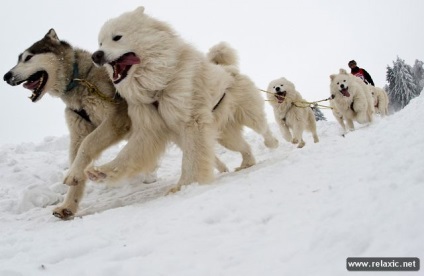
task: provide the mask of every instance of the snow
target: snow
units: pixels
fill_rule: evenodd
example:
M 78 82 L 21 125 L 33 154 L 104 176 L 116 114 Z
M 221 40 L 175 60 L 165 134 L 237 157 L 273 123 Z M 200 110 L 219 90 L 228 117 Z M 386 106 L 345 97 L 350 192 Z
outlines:
M 0 147 L 0 276 L 41 275 L 115 276 L 120 275 L 182 275 L 186 276 L 229 275 L 347 275 L 346 257 L 418 257 L 422 259 L 424 250 L 424 200 L 424 144 L 422 122 L 424 115 L 424 95 L 414 99 L 400 112 L 385 118 L 376 118 L 375 122 L 367 126 L 356 125 L 358 130 L 341 137 L 341 128 L 336 122 L 318 121 L 319 144 L 314 144 L 309 133 L 304 134 L 306 145 L 302 150 L 284 141 L 275 124 L 270 126 L 281 142 L 278 149 L 272 151 L 264 147 L 261 138 L 254 132 L 246 131 L 245 135 L 259 164 L 243 171 L 218 174 L 216 181 L 209 185 L 194 184 L 173 195 L 165 196 L 166 188 L 178 180 L 182 152 L 173 145 L 163 157 L 156 184 L 142 184 L 142 176 L 125 181 L 113 187 L 89 182 L 77 217 L 69 221 L 62 221 L 51 215 L 54 205 L 63 200 L 67 187 L 61 183 L 68 167 L 68 137 L 46 137 L 42 143 L 8 144 Z M 239 155 L 217 146 L 216 152 L 232 170 L 242 161 Z M 104 152 L 98 163 L 104 162 L 114 157 L 123 145 L 119 145 Z M 381 275 L 373 272 L 356 272 L 355 275 Z M 404 275 L 393 271 L 390 275 Z

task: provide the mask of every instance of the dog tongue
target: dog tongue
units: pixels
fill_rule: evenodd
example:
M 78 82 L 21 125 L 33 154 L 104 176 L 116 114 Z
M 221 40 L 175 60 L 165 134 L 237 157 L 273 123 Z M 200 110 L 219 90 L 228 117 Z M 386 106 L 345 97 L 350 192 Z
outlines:
M 135 55 L 133 54 L 129 54 L 124 56 L 118 61 L 119 65 L 129 65 L 138 64 L 140 63 L 140 59 Z
M 350 95 L 348 91 L 348 89 L 342 89 L 341 92 L 345 97 L 350 97 Z
M 35 90 L 38 86 L 39 84 L 39 80 L 35 80 L 37 81 L 28 81 L 22 85 L 24 86 L 23 87 L 28 89 L 31 90 Z

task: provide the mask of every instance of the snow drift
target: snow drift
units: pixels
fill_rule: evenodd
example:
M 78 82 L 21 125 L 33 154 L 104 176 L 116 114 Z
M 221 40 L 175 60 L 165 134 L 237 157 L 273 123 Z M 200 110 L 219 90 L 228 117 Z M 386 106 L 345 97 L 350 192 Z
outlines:
M 424 193 L 424 131 L 422 127 L 424 96 L 419 96 L 397 114 L 381 119 L 368 126 L 357 126 L 357 130 L 342 138 L 340 126 L 335 122 L 320 121 L 317 126 L 320 143 L 314 144 L 310 135 L 304 134 L 306 145 L 303 150 L 283 141 L 276 125 L 272 126 L 281 143 L 277 150 L 266 149 L 258 135 L 247 130 L 246 135 L 258 162 L 257 166 L 241 171 L 217 175 L 217 180 L 210 185 L 191 185 L 174 195 L 164 196 L 166 189 L 178 179 L 181 151 L 172 146 L 164 157 L 158 173 L 159 181 L 153 184 L 142 184 L 141 177 L 126 181 L 115 187 L 89 183 L 77 217 L 70 221 L 61 221 L 51 215 L 53 206 L 62 200 L 67 187 L 61 183 L 67 167 L 68 137 L 49 137 L 39 144 L 3 145 L 0 149 L 0 275 L 91 275 L 107 276 L 126 275 L 324 275 L 346 275 L 346 257 L 423 257 L 424 247 L 423 197 Z M 241 157 L 218 146 L 216 152 L 232 170 L 240 164 Z M 99 162 L 111 159 L 123 145 L 107 150 Z

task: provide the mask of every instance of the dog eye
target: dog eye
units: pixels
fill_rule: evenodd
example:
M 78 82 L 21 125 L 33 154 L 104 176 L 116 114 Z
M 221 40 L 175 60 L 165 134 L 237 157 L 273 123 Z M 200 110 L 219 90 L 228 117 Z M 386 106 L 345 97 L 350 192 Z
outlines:
M 29 61 L 33 56 L 34 55 L 30 55 L 26 56 L 26 57 L 24 61 L 25 62 Z
M 117 35 L 113 37 L 113 41 L 118 41 L 123 37 L 121 35 Z
M 282 87 L 283 87 L 283 84 L 279 85 Z

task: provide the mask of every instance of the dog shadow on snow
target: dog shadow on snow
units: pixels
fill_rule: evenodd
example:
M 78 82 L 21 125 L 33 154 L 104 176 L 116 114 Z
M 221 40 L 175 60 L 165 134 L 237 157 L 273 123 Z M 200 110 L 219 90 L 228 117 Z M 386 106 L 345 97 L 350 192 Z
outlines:
M 76 217 L 82 217 L 121 207 L 136 205 L 142 204 L 162 197 L 166 195 L 170 188 L 175 183 L 176 179 L 171 179 L 164 181 L 158 178 L 158 181 L 148 184 L 144 183 L 139 179 L 133 179 L 131 180 L 127 180 L 115 185 L 106 185 L 90 183 L 87 187 L 87 193 L 78 212 Z

